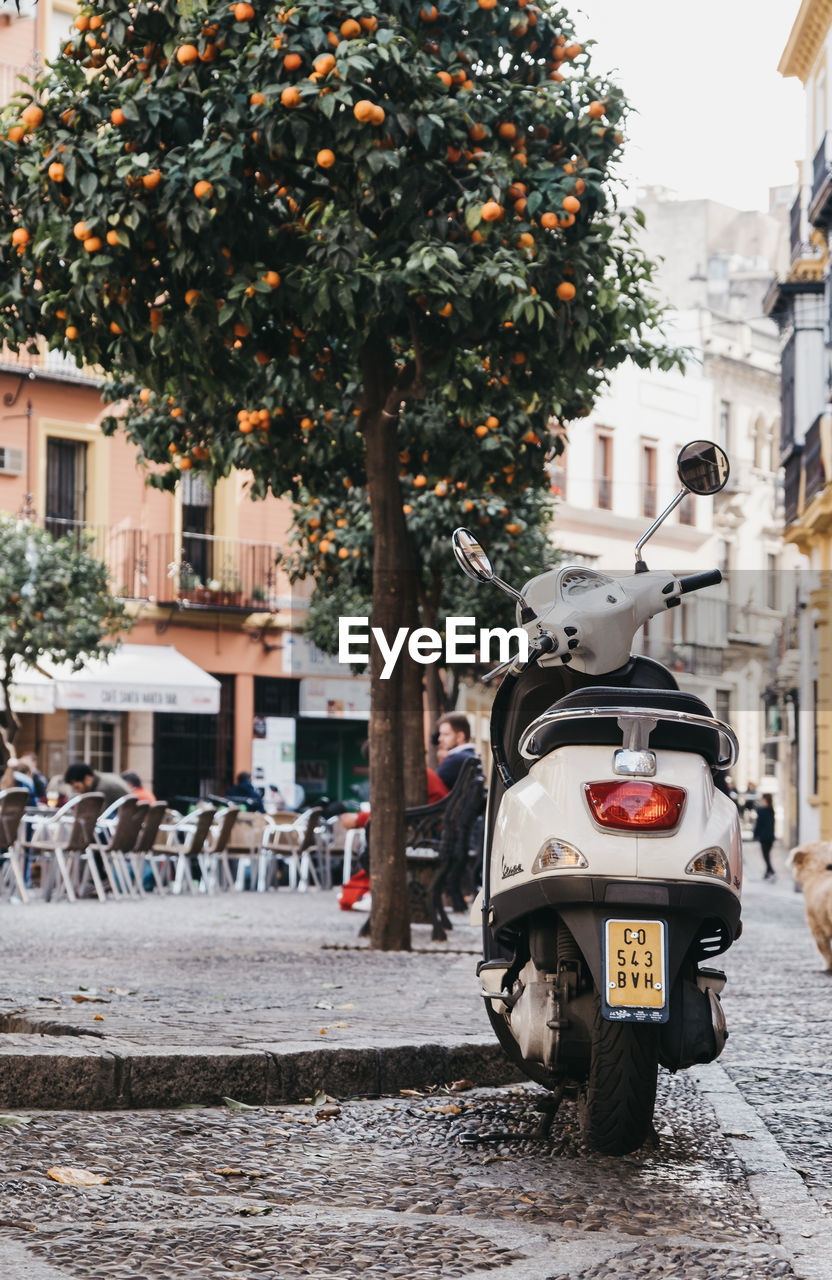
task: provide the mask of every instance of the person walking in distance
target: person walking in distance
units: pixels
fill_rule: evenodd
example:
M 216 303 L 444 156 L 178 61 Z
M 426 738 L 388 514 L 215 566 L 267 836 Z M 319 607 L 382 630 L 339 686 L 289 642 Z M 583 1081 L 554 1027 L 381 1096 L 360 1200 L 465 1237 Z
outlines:
M 769 794 L 764 794 L 757 808 L 753 837 L 760 845 L 765 865 L 764 880 L 775 880 L 775 873 L 771 863 L 771 851 L 775 836 L 775 816 L 773 806 L 773 797 Z

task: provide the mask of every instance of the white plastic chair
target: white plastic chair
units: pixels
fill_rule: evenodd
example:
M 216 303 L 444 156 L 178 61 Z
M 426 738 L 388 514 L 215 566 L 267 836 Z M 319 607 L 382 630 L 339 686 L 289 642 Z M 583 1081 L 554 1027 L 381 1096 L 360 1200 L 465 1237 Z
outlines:
M 22 859 L 24 842 L 20 839 L 25 829 L 24 811 L 31 801 L 28 789 L 15 787 L 0 792 L 0 896 L 10 900 L 13 896 L 23 903 L 27 903 L 29 899 L 25 884 L 25 876 Z
M 76 889 L 81 883 L 81 867 L 86 863 L 97 895 L 102 902 L 107 898 L 91 847 L 96 842 L 96 825 L 104 805 L 104 796 L 98 792 L 87 792 L 74 796 L 57 811 L 31 817 L 32 830 L 25 841 L 31 864 L 40 865 L 43 898 L 47 901 L 64 893 L 71 902 L 78 900 Z
M 314 832 L 321 814 L 321 809 L 317 808 L 300 815 L 293 822 L 277 824 L 273 822 L 264 829 L 258 854 L 257 877 L 257 892 L 264 892 L 270 887 L 276 864 L 281 863 L 287 868 L 290 889 L 303 891 L 309 887 L 310 877 L 320 887 L 320 877 L 310 853 L 310 847 L 314 841 Z
M 230 837 L 240 811 L 239 806 L 232 805 L 216 810 L 203 850 L 197 855 L 201 876 L 201 885 L 206 893 L 233 889 L 235 884 L 228 858 L 227 849 Z

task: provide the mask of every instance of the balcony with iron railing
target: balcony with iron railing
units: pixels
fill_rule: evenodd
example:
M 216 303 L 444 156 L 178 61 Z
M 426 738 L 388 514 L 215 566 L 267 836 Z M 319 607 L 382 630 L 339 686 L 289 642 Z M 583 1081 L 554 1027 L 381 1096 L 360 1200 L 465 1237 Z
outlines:
M 813 226 L 826 229 L 832 224 L 832 172 L 827 146 L 829 134 L 825 133 L 813 159 L 812 189 L 809 201 L 808 214 L 809 220 Z
M 784 523 L 786 527 L 794 523 L 798 518 L 799 508 L 803 445 L 794 443 L 784 462 Z
M 276 564 L 280 550 L 276 544 L 198 534 L 183 534 L 178 541 L 171 533 L 153 533 L 142 529 L 96 525 L 46 517 L 43 525 L 55 536 L 71 536 L 92 555 L 106 564 L 113 593 L 127 600 L 144 601 L 198 611 L 222 609 L 246 612 L 263 612 L 289 608 L 299 599 L 297 590 L 290 587 L 286 574 Z
M 802 465 L 804 477 L 804 489 L 805 503 L 807 504 L 820 492 L 824 489 L 827 481 L 823 457 L 821 429 L 821 420 L 824 415 L 819 415 L 807 430 L 802 457 Z

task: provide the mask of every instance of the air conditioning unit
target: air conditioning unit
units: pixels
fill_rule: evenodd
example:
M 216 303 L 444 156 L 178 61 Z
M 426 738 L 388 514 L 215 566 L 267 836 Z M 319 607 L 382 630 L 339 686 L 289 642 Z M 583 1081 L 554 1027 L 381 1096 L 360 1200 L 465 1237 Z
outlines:
M 20 449 L 0 447 L 0 474 L 19 476 L 23 474 L 24 470 L 24 451 Z

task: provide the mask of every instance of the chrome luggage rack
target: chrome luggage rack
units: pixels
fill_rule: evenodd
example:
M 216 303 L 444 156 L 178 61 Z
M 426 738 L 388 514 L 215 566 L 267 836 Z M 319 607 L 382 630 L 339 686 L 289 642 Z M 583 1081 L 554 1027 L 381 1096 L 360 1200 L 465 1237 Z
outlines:
M 544 713 L 529 725 L 520 738 L 519 751 L 524 760 L 537 760 L 541 756 L 534 743 L 535 734 L 548 725 L 559 722 L 592 719 L 616 719 L 622 731 L 624 748 L 634 751 L 644 750 L 648 747 L 650 734 L 660 720 L 709 729 L 717 733 L 720 745 L 717 766 L 721 771 L 733 767 L 739 755 L 739 745 L 734 731 L 726 724 L 718 719 L 689 712 L 627 706 L 602 706 L 576 709 L 551 710 Z

